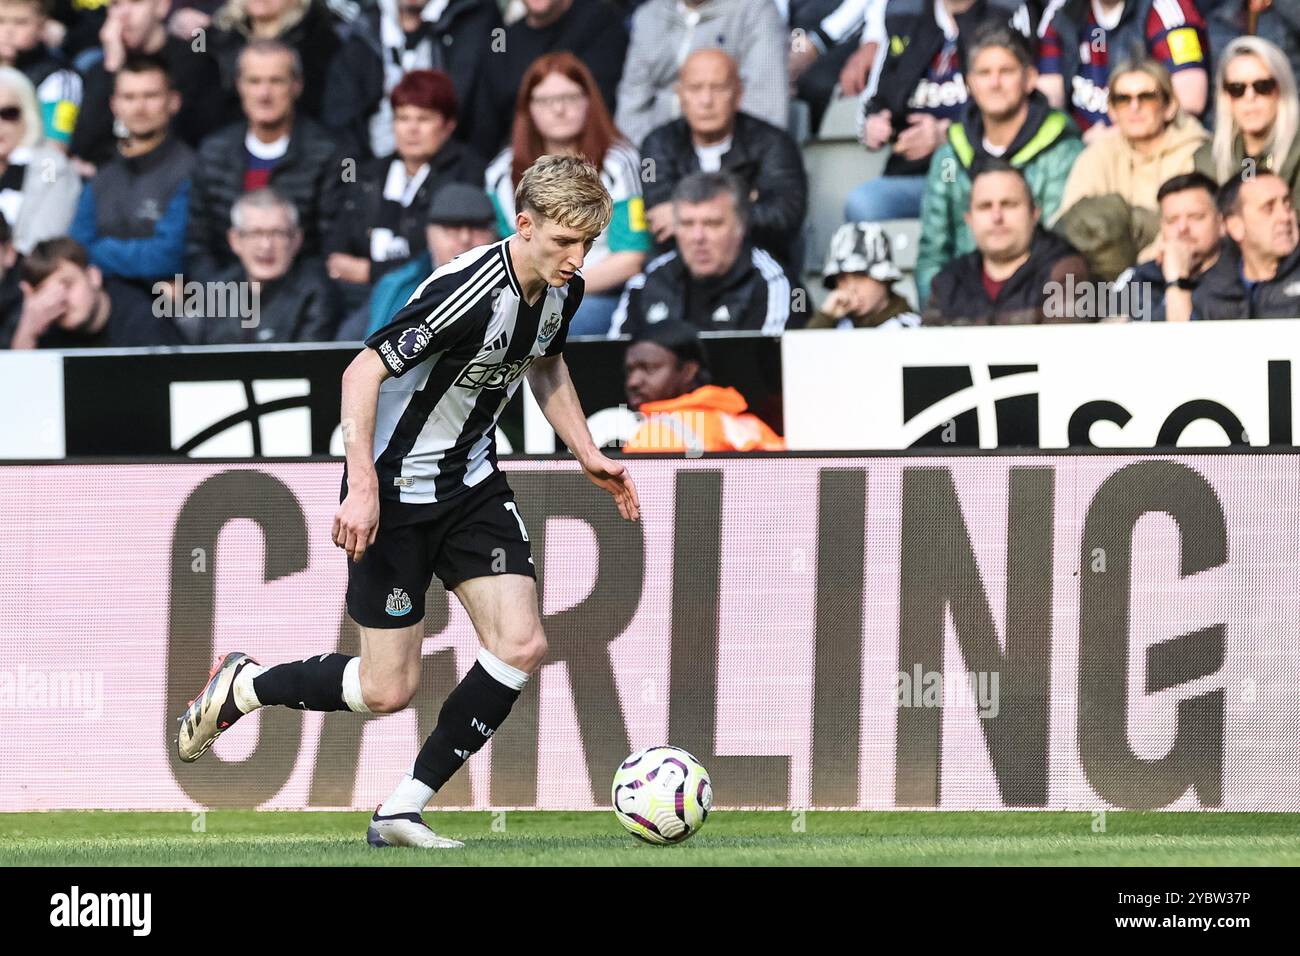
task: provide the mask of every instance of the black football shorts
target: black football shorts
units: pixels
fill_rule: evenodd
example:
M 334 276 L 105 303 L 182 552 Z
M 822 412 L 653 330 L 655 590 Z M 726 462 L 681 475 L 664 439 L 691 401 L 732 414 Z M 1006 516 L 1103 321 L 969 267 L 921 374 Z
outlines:
M 393 629 L 419 623 L 425 612 L 425 594 L 435 573 L 448 591 L 471 578 L 508 573 L 536 577 L 527 532 L 504 474 L 495 471 L 489 478 L 445 503 L 409 504 L 381 499 L 379 525 L 375 541 L 357 563 L 344 556 L 348 567 L 347 607 L 349 615 L 363 627 Z

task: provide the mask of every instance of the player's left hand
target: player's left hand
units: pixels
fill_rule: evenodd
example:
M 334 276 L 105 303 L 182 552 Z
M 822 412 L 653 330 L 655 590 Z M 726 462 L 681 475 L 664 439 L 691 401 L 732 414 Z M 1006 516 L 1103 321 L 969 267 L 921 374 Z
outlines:
M 614 498 L 620 513 L 626 520 L 639 520 L 639 500 L 635 486 L 625 465 L 610 459 L 596 450 L 580 462 L 584 471 L 593 483 L 610 493 Z

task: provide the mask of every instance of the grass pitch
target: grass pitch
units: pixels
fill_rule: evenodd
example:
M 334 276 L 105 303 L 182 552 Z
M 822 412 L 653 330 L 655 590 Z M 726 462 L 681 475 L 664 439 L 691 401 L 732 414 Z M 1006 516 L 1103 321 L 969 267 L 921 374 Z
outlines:
M 1201 866 L 1300 865 L 1300 814 L 1108 812 L 1101 832 L 1092 813 L 1046 812 L 715 812 L 701 832 L 680 846 L 646 846 L 625 833 L 610 812 L 435 812 L 428 818 L 438 832 L 466 841 L 465 849 L 441 851 L 369 848 L 364 841 L 368 812 L 211 811 L 199 818 L 187 813 L 85 812 L 0 814 L 0 866 L 430 866 L 572 865 L 637 866 L 770 865 L 944 865 Z

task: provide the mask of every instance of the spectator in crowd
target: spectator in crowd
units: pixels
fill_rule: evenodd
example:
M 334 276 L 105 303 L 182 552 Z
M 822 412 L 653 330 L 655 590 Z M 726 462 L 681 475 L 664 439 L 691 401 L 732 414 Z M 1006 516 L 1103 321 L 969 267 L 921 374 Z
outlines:
M 407 73 L 391 93 L 396 153 L 361 163 L 356 177 L 342 182 L 343 206 L 326 243 L 328 275 L 361 291 L 356 301 L 364 305 L 370 287 L 387 272 L 408 263 L 423 248 L 427 214 L 431 196 L 446 182 L 471 183 L 481 191 L 486 164 L 471 148 L 451 137 L 457 123 L 458 107 L 451 79 L 440 71 L 418 70 Z
M 106 18 L 108 0 L 53 0 L 49 7 L 44 35 L 45 45 L 58 48 L 75 65 L 82 53 L 93 49 L 98 44 L 98 34 Z
M 23 299 L 21 315 L 10 346 L 14 349 L 104 347 L 127 347 L 183 344 L 183 339 L 171 319 L 155 316 L 150 296 L 131 285 L 104 278 L 96 267 L 90 264 L 84 250 L 72 238 L 63 237 L 39 241 L 23 261 L 21 284 Z
M 862 93 L 878 52 L 887 42 L 884 31 L 884 0 L 789 0 L 791 34 L 789 63 L 790 77 L 795 86 L 797 98 L 810 106 L 810 129 L 815 135 L 837 84 L 842 96 L 855 97 Z
M 978 27 L 968 49 L 966 82 L 971 98 L 962 117 L 949 125 L 946 141 L 933 153 L 921 206 L 921 223 L 915 274 L 918 302 L 925 303 L 933 276 L 954 257 L 973 251 L 974 243 L 963 216 L 969 205 L 971 165 L 986 157 L 1002 157 L 1024 173 L 1041 216 L 1050 221 L 1057 211 L 1066 179 L 1083 146 L 1077 130 L 1064 112 L 1053 110 L 1035 85 L 1037 75 L 1029 42 L 1019 33 L 1005 24 L 993 22 Z
M 1117 288 L 1121 290 L 1128 286 L 1141 286 L 1150 294 L 1128 296 L 1129 304 L 1150 304 L 1146 314 L 1128 314 L 1131 321 L 1189 321 L 1193 306 L 1193 292 L 1201 277 L 1218 261 L 1223 243 L 1223 221 L 1216 206 L 1217 185 L 1213 179 L 1198 171 L 1172 178 L 1162 185 L 1158 194 L 1161 217 L 1157 257 L 1128 270 L 1116 281 Z
M 388 273 L 376 284 L 369 303 L 368 324 L 362 335 L 359 329 L 348 340 L 361 339 L 388 324 L 394 314 L 408 301 L 419 285 L 436 268 L 446 264 L 462 253 L 497 240 L 496 214 L 492 204 L 481 188 L 457 182 L 444 184 L 436 193 L 428 209 L 426 234 L 427 250 L 401 267 Z
M 643 327 L 629 345 L 624 357 L 625 387 L 629 408 L 639 412 L 644 421 L 632 439 L 623 446 L 623 452 L 691 453 L 785 449 L 785 441 L 757 416 L 747 412 L 747 401 L 736 388 L 713 386 L 704 350 L 696 328 L 681 320 L 669 319 Z
M 94 168 L 116 158 L 115 119 L 110 107 L 116 75 L 130 57 L 142 54 L 159 58 L 165 64 L 172 86 L 179 95 L 179 109 L 171 124 L 178 139 L 196 149 L 204 136 L 234 118 L 235 103 L 223 95 L 215 59 L 193 48 L 192 43 L 167 34 L 165 24 L 172 0 L 112 0 L 100 35 L 103 57 L 85 72 L 83 106 L 71 139 L 70 153 L 85 164 L 82 172 L 93 176 Z
M 720 47 L 738 62 L 744 89 L 741 110 L 785 130 L 788 124 L 787 31 L 772 0 L 645 0 L 633 14 L 630 43 L 617 98 L 617 124 L 633 144 L 640 144 L 651 131 L 681 114 L 674 83 L 687 54 L 703 47 Z
M 333 295 L 317 262 L 299 258 L 303 238 L 295 205 L 268 187 L 242 195 L 232 207 L 228 240 L 237 262 L 212 280 L 212 285 L 250 289 L 253 314 L 226 314 L 233 310 L 221 305 L 219 314 L 187 312 L 186 321 L 196 344 L 253 344 L 333 340 L 337 321 Z
M 13 242 L 12 232 L 7 221 L 0 214 L 0 348 L 9 348 L 21 314 L 23 298 L 20 280 L 19 256 Z
M 499 117 L 485 117 L 491 133 L 477 133 L 475 109 L 480 86 L 488 74 L 500 69 L 506 53 L 496 43 L 502 23 L 496 0 L 377 0 L 366 7 L 346 28 L 340 52 L 332 66 L 326 88 L 327 115 L 322 118 L 341 140 L 369 149 L 370 156 L 387 156 L 396 149 L 392 133 L 391 94 L 406 71 L 438 69 L 450 75 L 460 104 L 466 108 L 456 131 L 457 138 L 474 146 L 483 155 L 490 155 L 499 144 L 484 142 L 498 131 Z
M 1067 0 L 1049 5 L 1040 26 L 1039 85 L 1054 107 L 1062 110 L 1068 105 L 1088 144 L 1116 119 L 1107 105 L 1114 77 L 1109 70 L 1119 61 L 1154 59 L 1172 76 L 1171 98 L 1194 118 L 1204 113 L 1208 102 L 1209 58 L 1205 24 L 1195 0 Z
M 1218 260 L 1202 274 L 1192 295 L 1194 319 L 1204 320 L 1300 317 L 1300 234 L 1288 184 L 1275 173 L 1265 170 L 1234 176 L 1219 189 L 1218 204 L 1231 244 L 1226 245 Z
M 1009 23 L 1026 35 L 1031 30 L 1028 9 L 1018 0 L 939 0 L 932 4 L 914 0 L 888 7 L 884 16 L 891 49 L 883 64 L 874 95 L 864 101 L 862 112 L 862 143 L 873 151 L 892 146 L 884 175 L 859 185 L 848 197 L 845 208 L 846 221 L 869 221 L 918 217 L 932 155 L 944 141 L 949 124 L 961 116 L 968 96 L 965 82 L 966 42 L 983 22 Z
M 1083 257 L 1061 238 L 1039 227 L 1040 214 L 1023 173 L 1003 159 L 984 160 L 974 171 L 967 222 L 974 238 L 976 249 L 951 261 L 935 277 L 923 321 L 928 325 L 955 325 L 1027 324 L 1074 320 L 1071 309 L 1060 310 L 1066 314 L 1047 314 L 1054 286 L 1059 290 L 1071 275 L 1077 285 L 1088 280 L 1087 264 Z
M 315 120 L 321 118 L 327 102 L 323 96 L 332 62 L 341 46 L 332 16 L 322 0 L 228 0 L 214 13 L 208 43 L 209 51 L 219 65 L 223 86 L 228 97 L 239 92 L 242 50 L 251 42 L 257 40 L 277 40 L 296 51 L 301 65 L 302 90 L 298 109 Z
M 605 335 L 625 282 L 641 271 L 652 242 L 646 228 L 641 179 L 641 161 L 636 149 L 617 132 L 590 72 L 573 54 L 562 52 L 543 55 L 528 69 L 518 93 L 511 146 L 495 157 L 486 173 L 486 189 L 497 211 L 499 233 L 505 237 L 514 233 L 516 212 L 513 195 L 522 176 L 538 157 L 549 153 L 586 156 L 601 169 L 602 180 L 613 201 L 613 218 L 608 228 L 595 239 L 582 268 L 586 292 L 568 330 L 569 335 Z
M 0 66 L 13 67 L 27 77 L 35 88 L 46 141 L 66 152 L 77 120 L 82 100 L 82 80 L 61 55 L 46 46 L 43 37 L 47 21 L 49 0 L 0 0 Z
M 644 326 L 672 318 L 683 320 L 703 331 L 757 331 L 778 336 L 788 326 L 803 325 L 808 293 L 793 282 L 770 254 L 751 243 L 748 237 L 748 202 L 744 186 L 727 172 L 698 172 L 683 178 L 673 196 L 677 248 L 651 261 L 644 272 L 629 281 L 616 310 L 609 336 L 637 335 Z
M 492 68 L 482 72 L 475 133 L 480 137 L 476 143 L 486 155 L 493 155 L 507 144 L 516 97 L 528 67 L 542 54 L 564 51 L 574 54 L 590 71 L 605 103 L 612 108 L 627 51 L 628 36 L 623 13 L 607 0 L 522 0 L 525 16 L 506 28 L 501 52 L 491 58 Z
M 340 203 L 343 168 L 332 141 L 321 126 L 296 112 L 295 105 L 302 88 L 301 64 L 295 51 L 276 40 L 254 40 L 240 53 L 238 87 L 245 119 L 207 137 L 199 151 L 192 185 L 187 243 L 187 272 L 201 280 L 232 262 L 226 235 L 232 207 L 239 194 L 270 186 L 296 205 L 303 235 L 302 255 L 320 257 L 323 237 L 329 234 Z
M 828 256 L 822 274 L 824 285 L 832 291 L 807 324 L 810 329 L 885 328 L 916 327 L 921 319 L 904 297 L 894 290 L 893 284 L 903 277 L 893 259 L 888 237 L 882 227 L 875 223 L 844 223 L 837 229 L 831 240 Z
M 158 57 L 137 55 L 127 59 L 114 75 L 115 87 L 111 103 L 114 119 L 126 133 L 118 142 L 118 157 L 105 165 L 83 189 L 70 234 L 86 251 L 90 262 L 105 276 L 134 280 L 151 288 L 155 280 L 170 279 L 183 270 L 190 186 L 195 154 L 168 129 L 180 106 L 180 96 L 172 87 L 165 63 Z
M 12 228 L 14 247 L 25 256 L 39 241 L 65 234 L 76 212 L 81 182 L 63 153 L 46 144 L 43 135 L 43 126 L 34 88 L 25 75 L 10 67 L 0 67 L 0 212 Z
M 755 243 L 772 252 L 787 269 L 797 274 L 802 264 L 802 230 L 807 207 L 807 178 L 798 146 L 786 131 L 739 110 L 743 89 L 736 61 L 719 49 L 698 49 L 683 63 L 677 86 L 683 115 L 648 134 L 641 149 L 651 174 L 644 184 L 648 226 L 664 252 L 673 239 L 672 193 L 678 183 L 691 172 L 727 170 L 747 187 L 750 206 L 750 233 Z
M 1064 187 L 1055 228 L 1087 256 L 1096 277 L 1111 281 L 1127 268 L 1154 255 L 1154 248 L 1149 248 L 1159 229 L 1157 193 L 1163 183 L 1174 176 L 1198 170 L 1212 175 L 1213 169 L 1208 135 L 1198 122 L 1183 112 L 1174 93 L 1169 72 L 1150 59 L 1119 64 L 1111 77 L 1109 109 L 1114 126 L 1103 131 L 1079 155 Z
M 1218 63 L 1216 90 L 1216 122 L 1212 147 L 1216 178 L 1223 183 L 1250 165 L 1277 173 L 1290 186 L 1293 206 L 1300 203 L 1300 121 L 1300 108 L 1295 77 L 1285 56 L 1275 45 L 1256 37 L 1244 36 L 1231 41 Z

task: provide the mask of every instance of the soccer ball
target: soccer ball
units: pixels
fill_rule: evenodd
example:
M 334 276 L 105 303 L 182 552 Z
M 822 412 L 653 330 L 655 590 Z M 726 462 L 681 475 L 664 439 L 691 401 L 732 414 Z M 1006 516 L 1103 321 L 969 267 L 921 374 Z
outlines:
M 652 844 L 671 844 L 683 842 L 701 828 L 712 805 L 712 789 L 707 771 L 692 754 L 679 748 L 668 746 L 656 746 L 635 752 L 624 761 L 615 774 L 612 787 L 612 804 L 618 820 L 633 835 Z

